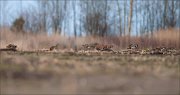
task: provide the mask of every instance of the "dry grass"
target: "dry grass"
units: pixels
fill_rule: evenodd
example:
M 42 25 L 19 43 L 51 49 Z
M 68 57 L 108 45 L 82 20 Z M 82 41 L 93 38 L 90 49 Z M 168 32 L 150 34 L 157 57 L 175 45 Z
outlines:
M 168 29 L 166 30 L 160 30 L 156 32 L 155 32 L 153 36 L 154 36 L 154 39 L 156 39 L 160 45 L 170 46 L 173 47 L 180 48 L 180 29 Z
M 60 37 L 59 35 L 55 35 L 49 36 L 45 34 L 41 33 L 43 34 L 29 34 L 31 33 L 22 34 L 14 33 L 10 31 L 7 29 L 5 29 L 5 30 L 1 32 L 1 39 L 0 37 L 1 48 L 5 47 L 6 45 L 10 43 L 15 44 L 18 46 L 18 49 L 23 50 L 33 50 L 37 49 L 48 48 L 52 45 L 56 44 L 59 40 L 59 42 L 63 42 L 67 41 L 63 38 L 65 37 Z
M 127 36 L 123 37 L 112 36 L 104 37 L 91 37 L 93 36 L 79 37 L 76 38 L 72 37 L 67 37 L 54 34 L 50 35 L 44 34 L 45 33 L 38 34 L 34 34 L 30 33 L 22 34 L 14 33 L 8 29 L 6 28 L 2 29 L 0 29 L 1 30 L 0 35 L 0 48 L 4 48 L 7 45 L 11 43 L 17 45 L 19 50 L 35 50 L 39 49 L 48 48 L 58 43 L 64 47 L 68 49 L 76 47 L 80 47 L 83 44 L 88 43 L 97 42 L 105 44 L 110 44 L 114 45 L 114 49 L 119 49 L 126 48 L 129 44 L 127 41 Z M 163 46 L 169 47 L 180 48 L 180 33 L 178 29 L 168 29 L 166 30 L 160 30 L 154 33 L 153 35 L 154 36 L 150 38 L 144 37 L 131 37 L 131 43 L 138 43 L 141 48 L 145 48 Z
M 124 55 L 115 55 L 111 54 L 103 55 L 86 55 L 76 54 L 75 56 L 71 54 L 63 53 L 25 53 L 21 51 L 16 52 L 0 52 L 3 56 L 0 62 L 0 79 L 1 83 L 0 86 L 2 89 L 2 94 L 31 94 L 35 95 L 40 94 L 46 94 L 50 95 L 55 94 L 96 94 L 111 95 L 115 93 L 119 95 L 120 94 L 149 94 L 170 94 L 168 95 L 174 94 L 179 95 L 179 86 L 178 84 L 180 75 L 179 74 L 179 56 L 172 56 L 168 55 L 162 56 L 154 56 L 148 55 L 142 56 L 132 55 L 128 56 Z
M 153 35 L 152 36 L 148 35 L 140 37 L 138 37 L 132 36 L 130 39 L 130 43 L 137 43 L 140 47 L 141 48 L 147 48 L 162 47 L 162 46 L 167 47 L 173 47 L 179 49 L 180 49 L 180 30 L 178 29 L 165 29 L 167 30 L 163 30 L 155 31 Z M 106 37 L 104 42 L 108 42 L 113 43 L 119 47 L 122 48 L 126 48 L 129 44 L 127 40 L 129 38 L 126 36 L 124 37 Z
M 151 73 L 160 77 L 162 73 L 167 74 L 167 77 L 172 77 L 168 75 L 168 74 L 179 77 L 178 71 L 179 67 L 179 55 L 175 56 L 165 55 L 160 56 L 156 55 L 155 56 L 149 55 L 143 55 L 145 56 L 137 55 L 116 55 L 110 54 L 98 55 L 100 54 L 95 55 L 91 54 L 91 55 L 80 54 L 60 53 L 46 53 L 42 52 L 42 53 L 39 52 L 38 54 L 34 52 L 30 53 L 18 51 L 19 52 L 0 52 L 0 54 L 5 55 L 1 57 L 0 65 L 0 69 L 1 73 L 14 73 L 17 72 L 18 74 L 20 69 L 23 72 L 19 72 L 24 74 L 28 72 L 31 73 L 36 73 L 39 71 L 42 73 L 52 74 L 56 74 L 57 73 L 61 75 L 64 74 L 76 74 L 80 75 L 97 74 L 113 74 L 128 73 L 128 72 L 132 74 L 137 73 L 140 75 L 146 73 Z M 28 76 L 31 77 L 31 75 Z
M 22 34 L 20 33 L 15 33 L 6 28 L 4 29 L 0 29 L 1 30 L 0 35 L 0 48 L 4 48 L 9 44 L 11 43 L 17 45 L 19 50 L 35 50 L 39 49 L 48 48 L 54 45 L 59 44 L 64 47 L 68 49 L 80 46 L 83 44 L 87 43 L 96 42 L 101 42 L 96 40 L 98 39 L 91 37 L 80 37 L 76 38 L 72 37 L 67 37 L 55 34 L 49 35 L 48 35 L 44 33 L 35 34 L 31 33 Z
M 2 83 L 0 86 L 2 89 L 2 94 L 23 94 L 85 94 L 89 93 L 91 94 L 95 93 L 106 94 L 150 94 L 179 94 L 179 88 L 178 84 L 179 80 L 179 55 L 135 55 L 123 55 L 107 53 L 108 54 L 94 54 L 92 53 L 84 54 L 64 52 L 65 53 L 49 52 L 31 52 L 27 51 L 7 52 L 0 52 L 1 57 L 0 64 L 0 71 L 1 75 L 0 80 Z M 70 49 L 75 47 L 75 46 L 79 47 L 83 44 L 87 43 L 98 42 L 104 44 L 112 44 L 115 46 L 114 49 L 119 49 L 126 48 L 128 45 L 127 40 L 126 42 L 127 37 L 90 37 L 92 36 L 84 37 L 79 37 L 75 38 L 71 37 L 66 37 L 54 34 L 50 35 L 43 34 L 34 34 L 30 33 L 22 34 L 12 33 L 9 29 L 5 29 L 2 31 L 0 31 L 0 48 L 4 48 L 7 45 L 11 43 L 17 45 L 19 50 L 34 50 L 39 49 L 48 48 L 58 43 L 63 46 Z M 163 46 L 170 46 L 180 48 L 180 34 L 178 30 L 174 29 L 170 29 L 168 30 L 162 30 L 158 31 L 153 35 L 152 39 L 144 37 L 131 37 L 131 42 L 139 44 L 141 48 Z

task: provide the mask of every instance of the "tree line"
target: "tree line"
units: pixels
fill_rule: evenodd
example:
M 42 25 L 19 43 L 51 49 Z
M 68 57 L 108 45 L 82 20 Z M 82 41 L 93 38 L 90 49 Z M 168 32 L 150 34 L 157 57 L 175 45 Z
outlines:
M 35 33 L 44 32 L 50 32 L 62 35 L 62 32 L 66 34 L 67 32 L 72 31 L 74 36 L 90 35 L 95 36 L 103 36 L 101 37 L 112 35 L 125 36 L 129 35 L 127 36 L 136 35 L 134 36 L 152 35 L 154 31 L 161 29 L 176 28 L 180 28 L 180 1 L 176 0 L 39 0 L 34 2 L 35 4 L 31 6 L 27 9 L 22 9 L 18 14 L 19 16 L 16 20 L 21 17 L 23 18 L 25 22 L 23 28 L 26 31 L 30 31 Z M 8 7 L 8 2 L 1 1 L 0 11 L 1 27 L 4 23 L 4 18 L 7 17 L 6 14 L 4 14 Z

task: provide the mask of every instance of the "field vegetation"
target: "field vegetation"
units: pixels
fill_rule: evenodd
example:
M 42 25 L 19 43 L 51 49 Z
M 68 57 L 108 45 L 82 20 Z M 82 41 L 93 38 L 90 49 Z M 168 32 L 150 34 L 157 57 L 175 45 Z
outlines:
M 157 45 L 155 44 L 163 45 L 167 47 L 172 45 L 175 49 L 177 53 L 176 55 L 172 54 L 155 54 L 151 55 L 147 54 L 143 55 L 139 54 L 124 54 L 120 51 L 126 50 L 127 46 L 122 46 L 121 42 L 123 38 L 111 37 L 82 37 L 74 38 L 62 37 L 58 35 L 33 34 L 29 33 L 23 34 L 16 34 L 8 30 L 5 32 L 1 32 L 3 36 L 1 38 L 1 48 L 6 48 L 9 42 L 17 45 L 17 51 L 0 51 L 1 57 L 0 65 L 1 85 L 1 93 L 4 94 L 60 94 L 84 94 L 88 93 L 95 94 L 155 94 L 179 94 L 179 80 L 180 56 L 178 52 L 180 52 L 178 46 L 179 44 L 177 39 L 178 37 L 177 34 L 172 33 L 180 33 L 172 29 L 169 30 L 157 32 L 156 37 L 155 35 L 156 40 L 150 40 L 146 38 L 136 37 L 132 37 L 133 40 L 140 45 L 138 50 L 145 50 L 150 47 L 145 45 L 147 44 L 143 44 L 138 40 L 142 39 L 150 43 L 148 45 L 152 44 Z M 82 52 L 82 45 L 95 42 L 106 44 L 112 44 L 114 47 L 111 49 L 115 52 L 110 51 L 84 50 Z M 56 45 L 58 43 L 60 46 L 60 48 L 54 51 L 49 51 L 50 46 Z M 169 33 L 169 35 L 173 35 L 177 38 L 169 38 L 166 33 Z M 128 44 L 124 42 L 123 45 Z M 166 34 L 163 36 L 161 35 Z
M 33 94 L 37 93 L 42 94 L 48 93 L 51 94 L 83 94 L 88 93 L 95 94 L 99 93 L 104 94 L 111 94 L 115 93 L 124 94 L 158 94 L 179 94 L 179 70 L 180 56 L 178 55 L 175 56 L 171 55 L 125 55 L 105 54 L 101 55 L 97 54 L 96 55 L 69 53 L 58 53 L 32 52 L 30 53 L 21 51 L 19 52 L 1 52 L 1 62 L 0 66 L 1 78 L 1 93 L 8 94 L 15 94 L 13 93 L 24 94 L 26 93 Z M 35 86 L 39 86 L 38 88 Z
M 35 95 L 42 94 L 48 95 L 57 94 L 83 94 L 103 94 L 101 95 L 123 94 L 134 95 L 145 94 L 180 95 L 180 20 L 179 16 L 180 6 L 180 1 L 176 0 L 151 0 L 147 1 L 141 0 L 28 0 L 27 2 L 22 0 L 0 0 L 0 94 L 16 95 L 24 95 L 31 94 Z

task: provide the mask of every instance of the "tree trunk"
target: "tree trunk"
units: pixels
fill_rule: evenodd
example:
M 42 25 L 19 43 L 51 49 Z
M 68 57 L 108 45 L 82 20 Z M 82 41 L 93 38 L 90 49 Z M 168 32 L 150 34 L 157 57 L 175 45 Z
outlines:
M 76 1 L 73 1 L 72 5 L 73 3 L 73 12 L 74 18 L 73 16 L 74 29 L 74 33 L 75 39 L 77 35 L 76 28 Z
M 117 1 L 118 10 L 119 20 L 119 24 L 120 26 L 119 31 L 121 37 L 122 35 L 122 24 L 121 13 L 120 4 L 118 0 Z
M 131 0 L 130 3 L 130 9 L 128 21 L 128 42 L 130 45 L 130 35 L 132 22 L 132 17 L 133 13 L 132 15 L 133 11 L 133 0 Z
M 166 0 L 164 2 L 165 5 L 164 8 L 165 6 L 164 11 L 164 15 L 163 19 L 164 17 L 163 21 L 164 19 L 164 24 L 163 28 L 166 28 L 167 24 L 168 24 L 167 19 L 167 7 L 168 1 Z
M 136 2 L 136 10 L 135 8 L 136 12 L 136 37 L 138 37 L 137 24 L 138 24 L 137 17 L 138 12 L 137 11 L 137 0 Z
M 124 37 L 126 34 L 126 9 L 127 1 L 125 0 L 124 3 Z

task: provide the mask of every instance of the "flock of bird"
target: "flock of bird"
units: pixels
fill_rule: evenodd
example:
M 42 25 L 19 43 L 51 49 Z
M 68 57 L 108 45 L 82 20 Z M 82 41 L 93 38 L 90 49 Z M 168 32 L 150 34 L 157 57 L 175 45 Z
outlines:
M 86 51 L 90 51 L 94 50 L 102 52 L 100 51 L 103 51 L 116 53 L 125 54 L 157 54 L 155 55 L 160 54 L 179 54 L 180 56 L 180 51 L 177 50 L 173 48 L 161 47 L 154 48 L 150 49 L 149 48 L 145 49 L 139 49 L 139 48 L 138 44 L 130 44 L 127 48 L 127 49 L 119 51 L 115 51 L 111 48 L 113 48 L 113 45 L 105 44 L 95 43 L 91 43 L 89 44 L 85 44 L 81 46 L 80 50 Z M 10 45 L 7 45 L 5 49 L 0 49 L 0 51 L 17 51 L 17 45 L 12 44 L 8 44 Z M 60 44 L 56 44 L 55 46 L 51 46 L 47 51 L 56 51 L 60 48 L 58 48 Z

